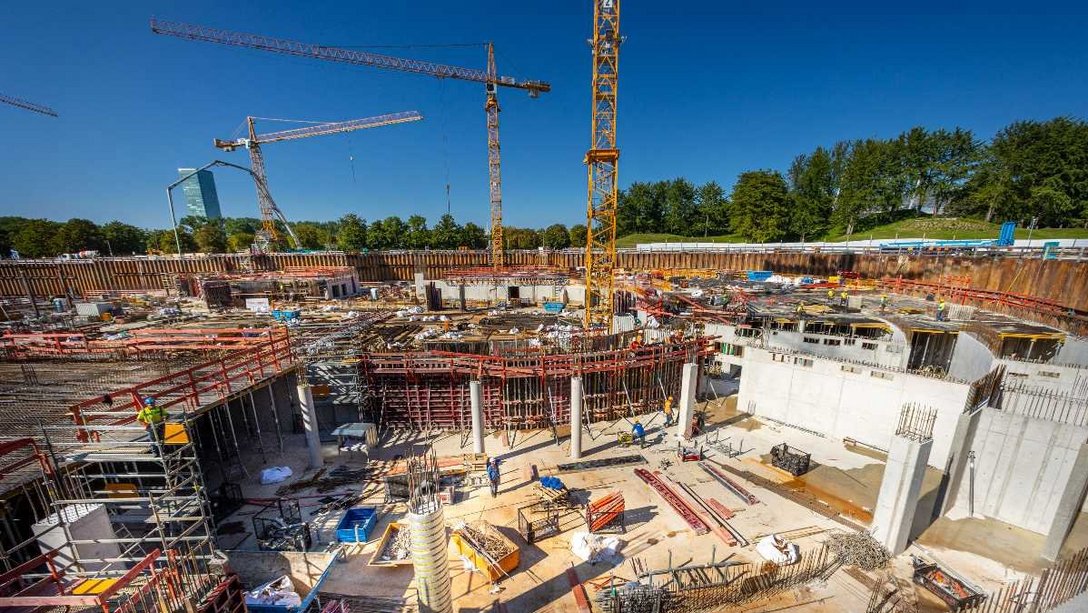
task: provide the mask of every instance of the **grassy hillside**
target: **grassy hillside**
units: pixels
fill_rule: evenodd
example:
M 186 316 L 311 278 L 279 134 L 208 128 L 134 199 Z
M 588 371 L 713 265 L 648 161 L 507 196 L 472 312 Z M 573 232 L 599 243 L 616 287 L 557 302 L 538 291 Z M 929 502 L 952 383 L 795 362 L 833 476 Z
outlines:
M 638 233 L 617 238 L 617 247 L 623 248 L 628 247 L 633 247 L 640 243 L 667 242 L 705 242 L 728 243 L 740 243 L 745 242 L 742 236 L 734 235 L 715 236 L 703 237 L 685 237 L 673 234 L 659 233 Z
M 954 218 L 913 218 L 875 227 L 868 230 L 856 232 L 850 238 L 854 240 L 876 239 L 913 238 L 942 239 L 973 239 L 996 238 L 1000 232 L 1000 225 L 979 220 Z M 1038 228 L 1031 233 L 1032 239 L 1071 238 L 1088 238 L 1088 229 L 1080 228 Z M 1017 228 L 1015 234 L 1016 239 L 1027 239 L 1029 230 L 1022 228 Z M 845 235 L 833 234 L 823 240 L 835 242 L 848 240 Z
M 897 238 L 958 239 L 973 239 L 996 238 L 1000 231 L 1000 224 L 988 223 L 980 220 L 953 218 L 912 218 L 856 232 L 850 236 L 850 240 L 883 240 Z M 617 247 L 633 247 L 639 243 L 662 242 L 706 242 L 739 243 L 746 242 L 741 236 L 733 235 L 702 237 L 686 237 L 670 234 L 633 234 L 617 239 Z M 1088 240 L 1088 228 L 1038 228 L 1031 233 L 1032 239 L 1083 238 Z M 818 240 L 833 242 L 840 242 L 849 239 L 846 235 L 834 233 Z M 1015 235 L 1016 239 L 1027 239 L 1028 229 L 1017 228 Z

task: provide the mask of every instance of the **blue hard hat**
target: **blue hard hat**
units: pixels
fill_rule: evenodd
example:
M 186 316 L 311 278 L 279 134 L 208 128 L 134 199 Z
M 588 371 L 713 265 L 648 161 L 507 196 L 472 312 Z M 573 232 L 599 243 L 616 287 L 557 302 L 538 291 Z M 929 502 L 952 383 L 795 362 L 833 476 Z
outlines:
M 146 406 L 152 406 L 156 403 L 154 398 L 150 396 L 146 396 L 143 400 L 143 404 Z

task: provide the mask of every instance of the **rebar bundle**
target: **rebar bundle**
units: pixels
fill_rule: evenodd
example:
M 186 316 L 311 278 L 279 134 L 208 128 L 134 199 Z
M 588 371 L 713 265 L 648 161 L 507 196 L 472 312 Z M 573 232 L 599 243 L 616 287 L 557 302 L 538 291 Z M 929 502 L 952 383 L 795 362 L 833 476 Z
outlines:
M 825 541 L 825 544 L 841 564 L 856 566 L 865 570 L 873 570 L 885 567 L 891 558 L 889 551 L 866 532 L 832 532 Z
M 931 407 L 908 402 L 902 406 L 896 432 L 896 436 L 907 438 L 921 442 L 932 438 L 933 430 L 937 413 L 936 409 Z
M 427 514 L 433 512 L 439 508 L 439 471 L 436 456 L 433 449 L 429 450 L 418 456 L 407 457 L 407 474 L 409 490 L 408 506 L 410 513 L 419 514 Z

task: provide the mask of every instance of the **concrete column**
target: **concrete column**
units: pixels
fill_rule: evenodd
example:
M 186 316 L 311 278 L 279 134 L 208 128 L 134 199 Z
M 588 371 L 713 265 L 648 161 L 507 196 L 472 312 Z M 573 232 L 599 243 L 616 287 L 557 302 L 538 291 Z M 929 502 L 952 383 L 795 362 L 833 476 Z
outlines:
M 473 452 L 478 454 L 485 453 L 484 428 L 482 388 L 480 381 L 470 381 L 470 392 L 472 428 Z
M 699 373 L 699 366 L 695 363 L 683 364 L 682 371 L 682 383 L 679 404 L 677 408 L 677 438 L 687 440 L 691 438 L 691 426 L 694 413 L 695 398 Z
M 570 459 L 581 459 L 582 411 L 582 383 L 581 378 L 576 376 L 571 378 L 571 392 L 570 396 L 571 400 L 570 414 L 571 418 L 570 435 Z
M 310 468 L 317 468 L 323 465 L 322 452 L 315 406 L 311 388 L 307 383 L 300 383 L 297 387 L 297 397 L 300 407 L 310 460 Z
M 1068 480 L 1066 484 L 1044 545 L 1042 555 L 1045 559 L 1053 561 L 1057 559 L 1066 538 L 1083 505 L 1088 487 L 1088 444 L 1083 444 L 1080 448 Z
M 936 506 L 940 515 L 946 514 L 954 507 L 961 485 L 969 454 L 982 410 L 981 408 L 961 414 L 957 421 L 939 494 L 942 498 Z
M 920 490 L 932 445 L 932 437 L 921 440 L 896 435 L 892 437 L 872 524 L 874 538 L 890 550 L 893 556 L 899 554 L 906 548 L 918 504 Z

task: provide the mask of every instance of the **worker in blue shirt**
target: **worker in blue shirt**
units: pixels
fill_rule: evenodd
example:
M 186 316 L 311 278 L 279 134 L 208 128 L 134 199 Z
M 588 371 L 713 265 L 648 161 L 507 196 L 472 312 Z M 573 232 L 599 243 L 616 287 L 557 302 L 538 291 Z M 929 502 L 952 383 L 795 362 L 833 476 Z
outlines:
M 487 475 L 489 482 L 491 494 L 493 498 L 497 496 L 500 478 L 499 466 L 499 462 L 498 458 L 491 458 L 491 459 L 487 467 Z
M 643 426 L 640 421 L 636 421 L 633 426 L 632 430 L 634 438 L 638 440 L 640 448 L 644 448 L 645 444 L 645 430 Z

